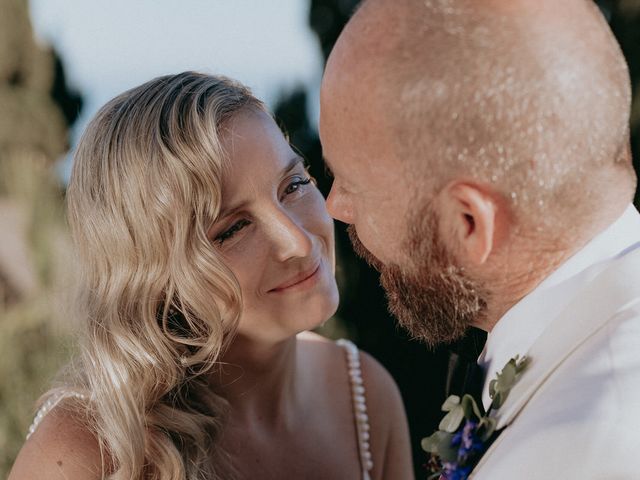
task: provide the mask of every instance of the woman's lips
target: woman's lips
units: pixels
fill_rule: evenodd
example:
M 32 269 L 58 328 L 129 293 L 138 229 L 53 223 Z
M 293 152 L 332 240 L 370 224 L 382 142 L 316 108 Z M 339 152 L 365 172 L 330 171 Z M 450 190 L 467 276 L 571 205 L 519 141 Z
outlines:
M 321 262 L 318 262 L 315 267 L 299 274 L 291 278 L 277 287 L 269 290 L 269 292 L 280 293 L 278 292 L 289 291 L 307 288 L 314 284 L 317 278 L 321 266 Z

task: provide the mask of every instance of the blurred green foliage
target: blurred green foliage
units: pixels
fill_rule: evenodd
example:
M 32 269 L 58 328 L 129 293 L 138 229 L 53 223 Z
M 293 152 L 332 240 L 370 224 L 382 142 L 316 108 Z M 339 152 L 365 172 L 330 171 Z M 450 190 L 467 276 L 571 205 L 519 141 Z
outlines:
M 31 269 L 25 270 L 34 277 L 34 288 L 27 291 L 13 288 L 0 305 L 0 403 L 0 478 L 5 478 L 21 444 L 34 413 L 35 401 L 48 387 L 54 375 L 68 359 L 71 329 L 65 320 L 61 292 L 68 283 L 71 276 L 68 266 L 70 244 L 63 219 L 62 194 L 52 178 L 51 169 L 41 158 L 22 154 L 3 159 L 0 168 L 2 183 L 10 183 L 0 205 L 0 228 L 6 228 L 6 217 L 1 213 L 13 210 L 24 227 L 17 232 L 22 242 L 2 246 L 3 250 L 10 248 L 25 249 L 29 255 Z M 6 282 L 11 275 L 5 273 Z
M 67 93 L 60 62 L 53 52 L 39 47 L 34 39 L 26 0 L 0 0 L 0 353 L 0 478 L 6 478 L 34 415 L 35 401 L 48 387 L 55 374 L 70 357 L 71 325 L 63 319 L 65 310 L 62 293 L 72 278 L 69 259 L 71 247 L 64 217 L 64 194 L 53 169 L 54 163 L 68 148 L 67 130 L 69 122 L 74 119 L 80 106 L 79 97 Z
M 5 479 L 19 449 L 24 441 L 28 427 L 33 418 L 35 401 L 48 387 L 55 374 L 70 357 L 69 342 L 70 335 L 63 330 L 56 329 L 52 321 L 51 305 L 48 298 L 43 297 L 39 299 L 21 303 L 3 312 L 0 321 L 0 376 L 0 406 L 0 477 Z

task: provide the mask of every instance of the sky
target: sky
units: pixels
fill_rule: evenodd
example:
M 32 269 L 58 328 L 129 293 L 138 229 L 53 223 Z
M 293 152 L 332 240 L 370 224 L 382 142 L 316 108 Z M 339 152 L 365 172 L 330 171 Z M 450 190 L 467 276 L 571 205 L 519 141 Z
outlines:
M 104 103 L 119 93 L 159 75 L 189 70 L 223 74 L 235 78 L 251 88 L 255 94 L 273 107 L 280 95 L 299 85 L 305 85 L 310 92 L 309 103 L 312 124 L 317 122 L 319 85 L 322 69 L 322 56 L 319 43 L 308 25 L 309 0 L 30 0 L 32 22 L 38 40 L 55 48 L 61 56 L 68 84 L 83 95 L 83 109 L 71 133 L 72 144 L 76 141 L 88 121 Z M 69 165 L 67 160 L 63 169 L 64 177 Z

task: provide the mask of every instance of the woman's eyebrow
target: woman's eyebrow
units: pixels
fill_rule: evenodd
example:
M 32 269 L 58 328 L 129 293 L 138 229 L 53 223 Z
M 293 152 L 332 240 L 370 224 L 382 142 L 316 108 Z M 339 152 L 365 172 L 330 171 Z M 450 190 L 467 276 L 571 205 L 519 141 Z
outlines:
M 304 163 L 304 159 L 300 156 L 296 155 L 289 161 L 287 166 L 283 169 L 281 175 L 283 176 L 290 172 L 292 170 L 300 163 Z

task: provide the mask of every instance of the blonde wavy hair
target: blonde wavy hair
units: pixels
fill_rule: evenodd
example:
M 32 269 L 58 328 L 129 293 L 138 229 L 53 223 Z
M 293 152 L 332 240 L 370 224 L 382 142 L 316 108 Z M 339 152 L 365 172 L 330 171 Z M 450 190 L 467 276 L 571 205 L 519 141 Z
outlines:
M 206 232 L 219 214 L 221 203 L 221 184 L 227 160 L 220 142 L 230 119 L 244 108 L 266 109 L 245 87 L 227 78 L 189 72 L 160 77 L 122 94 L 105 105 L 89 125 L 78 146 L 67 196 L 69 220 L 82 270 L 79 306 L 84 333 L 72 377 L 62 388 L 88 398 L 82 403 L 90 429 L 95 433 L 103 453 L 103 476 L 112 479 L 218 479 L 231 477 L 231 461 L 218 445 L 228 404 L 207 380 L 234 332 L 239 315 L 241 298 L 238 282 L 213 249 Z

